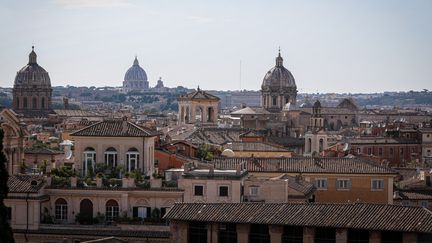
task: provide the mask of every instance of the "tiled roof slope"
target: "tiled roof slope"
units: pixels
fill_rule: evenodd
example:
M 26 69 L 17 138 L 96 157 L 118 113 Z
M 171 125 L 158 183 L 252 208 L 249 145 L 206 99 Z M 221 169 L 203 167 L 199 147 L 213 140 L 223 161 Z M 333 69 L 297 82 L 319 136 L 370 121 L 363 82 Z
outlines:
M 61 151 L 48 148 L 26 148 L 24 152 L 27 154 L 47 154 L 52 155 L 59 154 L 63 154 L 63 152 Z
M 288 187 L 289 187 L 305 195 L 308 195 L 315 190 L 315 188 L 313 184 L 302 179 L 298 179 L 295 177 L 285 174 L 282 175 L 271 179 L 287 179 L 288 181 Z
M 42 176 L 32 175 L 11 175 L 13 176 L 9 176 L 7 184 L 9 189 L 9 193 L 37 193 L 42 188 L 44 184 Z M 32 185 L 32 180 L 33 182 L 34 185 Z
M 148 137 L 155 136 L 157 132 L 154 132 L 145 128 L 140 127 L 128 121 L 120 120 L 104 120 L 106 121 L 101 121 L 89 126 L 72 133 L 71 136 L 87 136 L 110 137 Z
M 277 152 L 286 152 L 290 151 L 286 149 L 286 148 L 262 142 L 244 142 L 235 141 L 231 142 L 228 142 L 222 146 L 226 149 L 231 149 L 234 151 L 258 151 Z
M 216 158 L 211 162 L 215 164 L 215 168 L 224 169 L 235 169 L 237 165 L 244 163 L 244 165 L 249 172 L 271 172 L 294 173 L 320 173 L 343 174 L 397 174 L 393 170 L 387 167 L 381 166 L 371 161 L 355 158 L 313 158 L 309 157 L 289 158 L 227 158 L 219 157 L 221 158 Z
M 197 90 L 192 92 L 178 97 L 178 100 L 199 99 L 215 100 L 219 102 L 220 98 L 207 92 L 202 90 L 199 87 Z
M 409 207 L 396 205 L 376 204 L 365 204 L 361 203 L 351 204 L 332 204 L 314 203 L 310 204 L 268 203 L 215 203 L 211 204 L 205 203 L 176 203 L 166 215 L 165 218 L 172 220 L 229 223 L 261 224 L 280 225 L 345 228 L 358 229 L 391 231 L 414 232 L 432 232 L 432 212 L 426 209 L 418 207 Z
M 415 190 L 407 191 L 401 190 L 403 191 L 396 191 L 395 195 L 396 195 L 394 199 L 407 200 L 432 200 L 432 190 Z

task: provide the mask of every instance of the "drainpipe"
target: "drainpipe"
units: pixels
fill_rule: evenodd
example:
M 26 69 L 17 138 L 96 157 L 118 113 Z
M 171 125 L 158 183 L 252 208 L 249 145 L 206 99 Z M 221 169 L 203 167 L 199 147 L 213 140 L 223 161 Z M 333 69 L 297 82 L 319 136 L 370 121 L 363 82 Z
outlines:
M 26 214 L 26 230 L 24 234 L 25 240 L 25 242 L 28 242 L 27 233 L 28 233 L 29 225 L 29 203 L 28 201 L 29 197 L 29 193 L 27 193 L 26 198 L 26 209 L 27 207 Z

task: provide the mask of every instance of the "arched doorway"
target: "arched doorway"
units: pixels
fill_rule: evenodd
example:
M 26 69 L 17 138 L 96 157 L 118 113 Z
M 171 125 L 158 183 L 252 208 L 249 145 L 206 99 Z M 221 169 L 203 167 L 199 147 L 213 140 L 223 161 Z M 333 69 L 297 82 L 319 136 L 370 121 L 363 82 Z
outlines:
M 93 218 L 93 203 L 88 199 L 83 199 L 80 204 L 80 210 L 78 219 L 79 223 L 84 224 L 92 224 Z

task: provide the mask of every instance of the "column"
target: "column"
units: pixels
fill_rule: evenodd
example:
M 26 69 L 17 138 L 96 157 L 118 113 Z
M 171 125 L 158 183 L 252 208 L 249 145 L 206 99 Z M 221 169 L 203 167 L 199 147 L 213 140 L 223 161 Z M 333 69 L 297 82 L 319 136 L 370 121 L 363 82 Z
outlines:
M 269 225 L 270 242 L 273 243 L 281 243 L 282 241 L 283 228 L 282 226 L 274 225 Z
M 347 230 L 345 229 L 336 229 L 336 243 L 346 243 L 347 241 Z
M 406 243 L 416 243 L 417 241 L 417 234 L 413 233 L 405 232 L 403 234 L 403 241 L 401 242 Z
M 249 242 L 249 233 L 250 225 L 248 224 L 238 224 L 236 225 L 237 237 L 237 242 Z
M 369 243 L 380 243 L 381 241 L 381 233 L 378 231 L 369 231 Z
M 303 230 L 303 243 L 314 243 L 315 231 L 315 229 L 310 227 L 304 227 Z
M 215 223 L 209 223 L 207 226 L 207 242 L 211 242 L 215 243 L 219 242 L 218 237 L 218 232 L 219 224 Z
M 189 118 L 190 116 L 189 120 L 189 123 L 195 123 L 196 121 L 196 109 L 195 105 L 190 105 L 189 109 L 190 111 Z

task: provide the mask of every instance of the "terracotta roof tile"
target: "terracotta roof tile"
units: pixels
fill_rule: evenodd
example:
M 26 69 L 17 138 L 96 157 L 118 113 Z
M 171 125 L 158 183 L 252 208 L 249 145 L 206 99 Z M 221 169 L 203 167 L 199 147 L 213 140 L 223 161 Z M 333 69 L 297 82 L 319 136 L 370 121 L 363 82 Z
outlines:
M 184 203 L 176 203 L 166 215 L 165 218 L 172 220 L 229 223 L 261 224 L 303 226 L 344 228 L 374 230 L 396 231 L 409 232 L 432 232 L 432 212 L 426 209 L 418 207 L 410 207 L 395 205 L 354 203 L 356 204 L 334 204 L 314 203 L 310 204 L 294 203 Z
M 243 164 L 249 172 L 274 172 L 297 173 L 323 173 L 346 174 L 396 174 L 396 172 L 389 168 L 377 164 L 371 161 L 355 158 L 313 158 L 309 157 L 291 158 L 226 158 L 220 157 L 215 159 L 211 162 L 215 164 L 215 168 L 224 169 L 235 169 L 237 165 L 245 163 Z
M 220 99 L 220 98 L 209 93 L 205 91 L 198 88 L 197 90 L 192 92 L 178 97 L 178 100 L 203 99 L 207 99 L 219 101 Z
M 71 136 L 89 136 L 110 137 L 147 137 L 156 136 L 157 133 L 148 129 L 140 127 L 128 121 L 120 120 L 104 120 L 106 121 L 101 121 L 89 126 L 72 133 Z
M 9 193 L 37 193 L 44 185 L 43 177 L 42 176 L 34 175 L 13 175 L 8 178 L 8 180 L 7 184 L 9 189 Z

